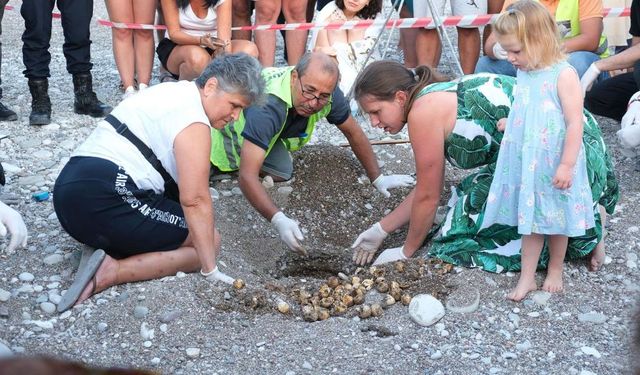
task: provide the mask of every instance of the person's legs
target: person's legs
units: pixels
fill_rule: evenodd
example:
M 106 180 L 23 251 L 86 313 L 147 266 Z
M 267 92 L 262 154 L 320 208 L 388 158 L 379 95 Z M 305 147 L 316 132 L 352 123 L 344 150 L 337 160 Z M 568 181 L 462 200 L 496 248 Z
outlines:
M 490 14 L 497 14 L 501 12 L 504 2 L 504 0 L 487 0 L 487 13 Z M 486 25 L 485 27 L 484 25 L 482 44 L 484 47 L 484 44 L 487 39 L 491 33 L 492 29 L 491 30 L 491 25 Z
M 506 75 L 511 76 L 516 76 L 516 69 L 512 64 L 505 60 L 497 60 L 486 56 L 481 56 L 476 65 L 474 73 L 489 73 Z
M 591 90 L 587 91 L 584 100 L 584 105 L 586 109 L 595 114 L 611 118 L 620 121 L 626 112 L 627 108 L 627 103 L 633 94 L 640 90 L 634 78 L 634 73 L 628 72 L 604 80 L 598 83 L 594 84 Z
M 0 102 L 0 121 L 13 121 L 17 120 L 17 116 L 15 112 L 6 107 L 3 103 Z M 1 25 L 4 13 L 4 8 L 6 4 L 7 4 L 9 0 L 0 0 L 0 38 L 2 34 L 2 30 Z M 1 74 L 2 52 L 2 44 L 0 40 L 0 99 L 2 99 L 2 92 L 1 81 L 2 83 Z
M 418 65 L 427 65 L 436 69 L 441 58 L 442 47 L 438 32 L 434 27 L 429 29 L 419 29 L 416 38 L 416 46 L 415 46 Z M 416 1 L 413 5 L 413 11 L 414 17 L 433 17 L 429 4 L 432 4 L 436 13 L 443 18 L 445 4 L 445 0 L 432 0 L 429 2 L 425 1 Z
M 480 43 L 480 33 L 478 28 L 457 28 L 458 34 L 458 46 L 461 66 L 463 70 L 464 74 L 470 74 L 474 72 L 479 56 L 481 46 Z
M 606 254 L 605 245 L 605 241 L 607 236 L 606 225 L 607 214 L 605 209 L 601 204 L 598 207 L 600 213 L 600 217 L 602 228 L 602 235 L 601 239 L 598 243 L 594 249 L 587 257 L 587 267 L 589 271 L 593 272 L 597 272 L 604 264 Z
M 197 78 L 211 60 L 211 57 L 203 47 L 192 45 L 177 45 L 171 52 L 167 61 L 167 70 L 172 73 L 179 76 L 179 80 L 191 80 Z
M 522 240 L 521 263 L 521 271 L 519 280 L 516 287 L 508 294 L 507 298 L 514 301 L 521 301 L 528 293 L 537 289 L 535 278 L 538 263 L 544 242 L 544 236 L 539 234 L 531 234 L 529 235 L 523 235 Z
M 304 30 L 286 31 L 286 42 L 288 58 L 288 64 L 292 66 L 297 64 L 304 53 L 307 41 L 308 31 Z M 282 0 L 282 9 L 287 23 L 302 23 L 306 22 L 306 18 L 307 0 Z
M 233 0 L 232 22 L 232 26 L 236 27 L 247 26 L 251 26 L 251 0 Z M 237 30 L 232 32 L 232 39 L 237 40 L 244 40 L 251 41 L 251 31 L 243 31 Z
M 410 68 L 414 68 L 417 64 L 416 45 L 416 40 L 418 33 L 419 29 L 409 28 L 401 28 L 400 31 L 400 47 L 402 48 L 404 56 L 404 63 L 405 67 Z M 400 18 L 409 18 L 413 17 L 412 11 L 408 9 L 407 5 L 404 5 L 400 11 Z
M 250 41 L 246 40 L 232 40 L 231 43 L 232 53 L 236 53 L 243 52 L 258 59 L 259 53 L 256 44 Z
M 292 156 L 281 141 L 277 141 L 274 145 L 264 160 L 261 170 L 262 174 L 272 176 L 275 182 L 287 181 L 293 177 L 293 163 Z
M 255 31 L 255 41 L 259 51 L 259 59 L 261 64 L 265 67 L 273 66 L 275 59 L 275 46 L 276 40 L 275 31 Z M 275 24 L 281 9 L 281 0 L 261 0 L 256 2 L 255 9 L 255 25 Z
M 154 57 L 154 39 L 152 30 L 135 30 L 133 34 L 133 42 L 135 53 L 135 68 L 139 84 L 149 85 L 151 79 Z M 135 0 L 133 3 L 134 22 L 142 24 L 151 24 L 154 20 L 156 8 L 156 0 Z
M 576 70 L 580 78 L 584 74 L 591 64 L 599 60 L 601 58 L 593 52 L 583 51 L 575 51 L 568 54 L 568 61 Z M 600 77 L 604 77 L 603 73 Z
M 561 292 L 563 289 L 563 268 L 564 260 L 567 249 L 568 237 L 563 235 L 551 235 L 547 237 L 550 257 L 547 270 L 547 275 L 543 284 L 542 289 L 545 291 L 553 293 Z
M 133 43 L 133 30 L 129 29 L 114 28 L 111 29 L 112 35 L 113 52 L 116 65 L 124 88 L 134 87 L 135 61 L 135 54 Z M 106 0 L 106 4 L 109 17 L 112 22 L 121 22 L 134 23 L 133 5 L 134 0 Z

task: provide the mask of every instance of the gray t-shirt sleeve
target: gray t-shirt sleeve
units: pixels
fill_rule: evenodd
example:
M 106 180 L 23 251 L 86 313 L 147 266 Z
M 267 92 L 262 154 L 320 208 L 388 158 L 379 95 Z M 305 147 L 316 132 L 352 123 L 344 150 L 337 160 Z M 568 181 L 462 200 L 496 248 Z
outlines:
M 337 85 L 332 95 L 332 101 L 331 110 L 326 117 L 327 121 L 332 124 L 336 125 L 340 125 L 344 123 L 349 117 L 350 113 L 350 108 L 348 103 L 343 93 Z
M 286 103 L 274 95 L 268 95 L 267 102 L 264 106 L 251 106 L 244 110 L 245 124 L 242 134 L 242 137 L 262 148 L 266 151 L 271 141 L 278 133 L 284 123 L 287 114 Z

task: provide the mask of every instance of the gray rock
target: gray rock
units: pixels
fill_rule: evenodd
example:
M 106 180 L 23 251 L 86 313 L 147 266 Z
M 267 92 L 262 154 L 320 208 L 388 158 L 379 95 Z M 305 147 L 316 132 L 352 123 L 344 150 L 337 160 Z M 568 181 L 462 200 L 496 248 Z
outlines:
M 436 323 L 438 321 L 445 315 L 445 309 L 441 302 L 431 295 L 425 294 L 420 294 L 413 297 L 409 306 L 409 314 L 415 322 L 423 326 L 429 326 Z
M 443 355 L 441 351 L 439 350 L 437 350 L 437 351 L 433 353 L 430 357 L 430 358 L 435 360 L 438 359 L 442 358 Z
M 53 153 L 52 152 L 47 150 L 41 149 L 31 154 L 34 156 L 40 159 L 50 159 L 53 157 Z
M 539 305 L 546 305 L 551 297 L 551 293 L 544 291 L 540 291 L 532 293 L 531 298 L 535 304 Z
M 312 370 L 313 368 L 313 367 L 310 362 L 306 361 L 305 360 L 302 366 L 305 369 Z
M 105 332 L 108 328 L 108 324 L 104 322 L 101 322 L 97 324 L 96 328 L 101 332 Z
M 43 262 L 48 265 L 54 265 L 59 263 L 63 261 L 64 259 L 64 257 L 60 254 L 51 254 L 43 259 Z
M 32 185 L 39 186 L 44 184 L 46 179 L 42 176 L 36 175 L 33 176 L 27 176 L 18 178 L 18 184 L 24 186 L 28 186 Z
M 578 320 L 581 322 L 585 322 L 597 324 L 601 324 L 607 321 L 608 319 L 606 315 L 599 313 L 593 312 L 590 312 L 586 313 L 578 314 Z
M 584 346 L 579 349 L 583 352 L 582 353 L 592 356 L 596 358 L 601 358 L 601 355 L 599 351 L 592 347 Z
M 134 313 L 133 311 L 134 317 L 135 317 L 139 319 L 146 317 L 149 311 L 149 309 L 145 306 L 144 306 L 139 305 L 134 308 Z
M 480 293 L 474 286 L 464 285 L 458 288 L 448 296 L 446 303 L 447 310 L 457 313 L 470 313 L 475 311 L 478 309 L 480 298 Z
M 187 348 L 186 351 L 187 356 L 191 358 L 195 358 L 200 356 L 200 349 L 198 348 Z
M 519 351 L 525 351 L 531 348 L 532 346 L 531 342 L 528 340 L 527 340 L 522 343 L 520 343 L 516 344 L 516 349 Z
M 11 294 L 10 292 L 0 288 L 0 302 L 5 302 L 9 300 L 11 296 Z
M 182 314 L 183 313 L 179 310 L 171 310 L 173 311 L 168 311 L 163 313 L 160 317 L 160 321 L 163 323 L 169 323 L 175 320 L 181 316 Z
M 48 314 L 51 314 L 55 312 L 56 311 L 56 307 L 53 303 L 49 302 L 42 302 L 40 305 L 40 309 L 44 312 Z
M 39 303 L 47 302 L 49 299 L 47 295 L 48 294 L 42 294 L 36 298 L 36 303 L 41 304 Z
M 505 352 L 500 356 L 505 359 L 515 359 L 519 356 L 515 353 L 511 352 Z
M 293 190 L 293 188 L 289 186 L 282 186 L 277 189 L 278 194 L 285 196 L 288 196 Z
M 22 272 L 18 277 L 20 280 L 26 282 L 30 282 L 34 280 L 34 275 L 28 272 Z

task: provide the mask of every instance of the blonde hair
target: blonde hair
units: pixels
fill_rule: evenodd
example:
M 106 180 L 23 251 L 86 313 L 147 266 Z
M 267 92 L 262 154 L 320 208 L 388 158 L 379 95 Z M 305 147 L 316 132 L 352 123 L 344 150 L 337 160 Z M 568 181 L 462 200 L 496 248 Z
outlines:
M 528 68 L 533 69 L 545 68 L 566 59 L 561 47 L 560 37 L 557 25 L 553 17 L 547 9 L 537 1 L 531 0 L 519 0 L 510 5 L 500 16 L 493 26 L 494 33 L 501 36 L 514 35 L 522 45 L 523 50 L 529 61 Z

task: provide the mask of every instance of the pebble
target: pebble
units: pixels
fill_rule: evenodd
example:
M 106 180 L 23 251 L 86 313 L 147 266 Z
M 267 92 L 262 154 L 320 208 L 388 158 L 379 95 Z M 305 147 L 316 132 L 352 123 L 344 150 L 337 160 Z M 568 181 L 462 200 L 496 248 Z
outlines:
M 520 313 L 520 309 L 516 307 L 517 308 L 515 308 L 511 311 L 516 314 Z
M 552 295 L 551 293 L 544 291 L 540 291 L 538 292 L 534 292 L 531 297 L 535 304 L 540 305 L 546 305 L 551 297 Z
M 241 189 L 238 187 L 233 187 L 231 191 L 232 194 L 234 195 L 241 196 L 243 194 Z
M 457 313 L 470 313 L 475 311 L 479 308 L 480 295 L 479 290 L 474 287 L 465 285 L 458 288 L 448 296 L 446 304 L 447 310 Z
M 434 297 L 428 294 L 420 294 L 413 297 L 409 305 L 409 314 L 415 322 L 423 326 L 429 326 L 434 324 L 440 320 L 445 314 L 444 307 L 440 301 Z
M 582 371 L 578 374 L 581 375 L 597 375 L 596 373 L 586 370 L 580 370 Z
M 54 265 L 60 263 L 64 260 L 64 257 L 60 254 L 51 254 L 43 259 L 43 262 L 48 265 Z
M 501 368 L 493 367 L 492 368 L 491 367 L 489 371 L 490 373 L 491 374 L 495 374 L 501 372 L 502 370 Z
M 398 344 L 396 344 L 395 343 L 394 348 L 396 351 L 401 351 L 402 349 L 400 345 Z
M 582 346 L 584 347 L 581 347 L 581 351 L 585 354 L 590 355 L 596 358 L 601 358 L 601 354 L 600 353 L 597 349 L 590 347 L 586 346 Z
M 46 179 L 42 176 L 37 175 L 33 176 L 27 176 L 18 178 L 18 184 L 24 186 L 39 186 L 44 184 L 45 180 Z
M 154 338 L 155 336 L 155 330 L 149 328 L 146 322 L 142 322 L 140 329 L 140 334 L 143 340 L 150 340 Z
M 439 350 L 438 350 L 429 357 L 434 360 L 442 358 L 443 355 L 441 351 Z
M 50 293 L 49 296 L 49 301 L 57 305 L 58 304 L 60 303 L 62 297 L 58 294 L 54 293 Z
M 0 318 L 8 318 L 9 316 L 9 311 L 7 307 L 5 306 L 0 306 Z
M 18 277 L 20 280 L 26 282 L 30 282 L 34 280 L 34 275 L 28 272 L 22 272 Z
M 540 316 L 540 313 L 538 312 L 531 312 L 527 314 L 529 317 L 533 317 L 535 318 Z
M 306 361 L 305 360 L 302 366 L 304 369 L 308 369 L 309 370 L 313 369 L 313 367 L 310 362 Z
M 213 188 L 209 188 L 211 198 L 213 199 L 211 200 L 216 200 L 220 198 L 220 194 L 217 190 Z
M 155 357 L 151 360 L 151 364 L 153 365 L 157 365 L 160 364 L 161 360 L 159 359 L 161 358 Z
M 415 343 L 412 343 L 410 347 L 415 350 L 419 349 L 419 344 Z
M 135 317 L 139 319 L 143 318 L 148 314 L 149 310 L 146 306 L 143 306 L 139 305 L 134 308 L 134 313 L 133 311 L 134 317 Z
M 51 314 L 55 312 L 56 311 L 56 307 L 53 303 L 47 302 L 42 302 L 40 305 L 40 309 L 44 312 L 48 314 Z
M 225 291 L 224 294 L 224 299 L 227 300 L 231 300 L 232 296 L 231 295 L 228 291 Z
M 627 260 L 626 265 L 629 268 L 637 268 L 637 263 L 635 261 L 631 260 Z
M 97 327 L 98 331 L 103 332 L 105 332 L 108 328 L 108 324 L 104 322 L 101 322 L 97 324 Z
M 288 196 L 293 190 L 293 188 L 289 186 L 282 186 L 277 189 L 278 194 L 285 195 L 283 196 Z
M 505 359 L 515 359 L 519 356 L 515 353 L 511 352 L 505 352 L 500 356 Z
M 200 354 L 200 349 L 198 348 L 187 348 L 186 351 L 187 356 L 191 358 L 195 358 L 199 356 Z
M 605 323 L 608 319 L 606 315 L 600 313 L 594 312 L 590 312 L 586 313 L 578 314 L 578 320 L 581 322 L 586 322 L 590 323 L 599 324 Z
M 10 292 L 0 288 L 0 302 L 4 302 L 8 301 L 11 296 L 11 294 Z
M 159 319 L 162 323 L 169 323 L 175 320 L 181 316 L 182 312 L 179 310 L 171 310 L 173 311 L 169 311 L 162 313 Z
M 176 277 L 179 278 L 183 278 L 187 276 L 187 274 L 181 271 L 179 271 L 176 273 Z
M 148 341 L 144 341 L 143 346 L 146 348 L 150 348 L 152 346 L 152 342 L 147 340 Z
M 168 328 L 167 324 L 161 324 L 160 327 L 159 326 L 161 332 L 167 332 Z
M 269 189 L 273 187 L 274 186 L 274 182 L 272 177 L 268 175 L 267 176 L 266 175 L 262 181 L 262 184 L 265 189 Z
M 520 343 L 516 344 L 516 349 L 519 351 L 525 351 L 531 348 L 532 346 L 531 342 L 528 340 L 527 340 L 522 343 Z

